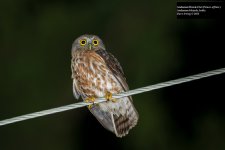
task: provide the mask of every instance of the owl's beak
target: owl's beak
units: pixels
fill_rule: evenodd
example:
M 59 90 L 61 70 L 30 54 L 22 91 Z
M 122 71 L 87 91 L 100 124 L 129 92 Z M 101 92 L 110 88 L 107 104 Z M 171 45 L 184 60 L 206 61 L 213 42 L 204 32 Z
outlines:
M 93 49 L 92 48 L 92 44 L 90 42 L 88 45 L 89 50 Z

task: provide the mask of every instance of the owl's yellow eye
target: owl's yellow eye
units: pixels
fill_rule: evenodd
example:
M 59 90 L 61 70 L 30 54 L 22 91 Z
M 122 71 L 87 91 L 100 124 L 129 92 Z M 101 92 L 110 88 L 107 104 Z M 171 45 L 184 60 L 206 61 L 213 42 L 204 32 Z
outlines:
M 80 45 L 82 46 L 86 45 L 86 40 L 80 40 Z
M 96 46 L 97 46 L 99 42 L 97 41 L 99 40 L 93 40 L 93 45 Z

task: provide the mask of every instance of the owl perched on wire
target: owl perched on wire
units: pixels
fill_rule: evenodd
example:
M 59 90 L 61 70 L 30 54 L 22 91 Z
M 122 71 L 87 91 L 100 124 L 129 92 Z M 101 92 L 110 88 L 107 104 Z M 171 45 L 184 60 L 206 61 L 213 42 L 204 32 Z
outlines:
M 108 100 L 102 103 L 96 104 L 91 105 L 88 107 L 91 112 L 104 127 L 115 134 L 118 137 L 122 137 L 128 134 L 129 130 L 134 127 L 137 123 L 138 119 L 138 113 L 135 108 L 132 102 L 132 97 L 126 97 L 118 99 L 112 99 L 112 94 L 120 93 L 128 90 L 128 86 L 125 79 L 123 70 L 118 61 L 113 55 L 106 51 L 106 49 L 102 41 L 98 36 L 92 35 L 82 35 L 76 39 L 72 45 L 72 59 L 71 64 L 73 84 L 73 93 L 76 99 L 77 99 L 81 96 L 84 101 L 89 102 L 94 102 L 96 98 L 100 97 L 104 97 Z

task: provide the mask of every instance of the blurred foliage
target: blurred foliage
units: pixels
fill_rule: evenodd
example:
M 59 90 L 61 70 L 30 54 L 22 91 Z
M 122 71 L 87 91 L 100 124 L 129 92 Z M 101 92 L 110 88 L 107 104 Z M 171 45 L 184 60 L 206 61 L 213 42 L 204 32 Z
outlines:
M 112 1 L 96 0 L 77 1 L 67 0 L 63 1 L 25 0 L 1 0 L 0 5 L 0 85 L 0 120 L 32 112 L 60 106 L 76 102 L 72 94 L 72 84 L 70 66 L 70 51 L 73 40 L 80 35 L 87 33 L 99 35 L 103 40 L 108 50 L 118 58 L 124 70 L 131 89 L 217 68 L 224 67 L 225 63 L 222 53 L 224 46 L 219 36 L 223 30 L 224 24 L 219 20 L 201 20 L 194 19 L 176 20 L 176 1 L 168 1 L 164 0 L 156 1 L 138 0 L 140 1 L 125 0 L 121 1 L 117 0 Z M 224 99 L 220 85 L 224 90 L 224 75 L 196 82 L 138 95 L 133 97 L 135 105 L 140 115 L 140 121 L 127 137 L 119 139 L 102 127 L 86 108 L 79 109 L 0 127 L 0 150 L 13 150 L 18 149 L 31 150 L 64 150 L 97 148 L 102 149 L 174 149 L 203 149 L 214 150 L 225 149 L 225 115 L 222 103 Z

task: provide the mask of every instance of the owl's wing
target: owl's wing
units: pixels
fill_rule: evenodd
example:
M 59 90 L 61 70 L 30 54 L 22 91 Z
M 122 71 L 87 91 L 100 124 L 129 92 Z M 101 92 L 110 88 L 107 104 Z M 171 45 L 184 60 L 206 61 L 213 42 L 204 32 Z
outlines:
M 73 80 L 73 93 L 74 97 L 78 100 L 80 96 L 80 94 L 77 89 L 77 83 L 75 77 Z
M 101 56 L 104 60 L 108 68 L 111 70 L 115 77 L 117 79 L 124 90 L 124 91 L 128 91 L 129 89 L 129 88 L 126 82 L 126 78 L 125 78 L 123 70 L 118 60 L 110 53 L 105 50 L 100 50 L 102 49 L 98 50 L 97 49 L 96 53 Z

